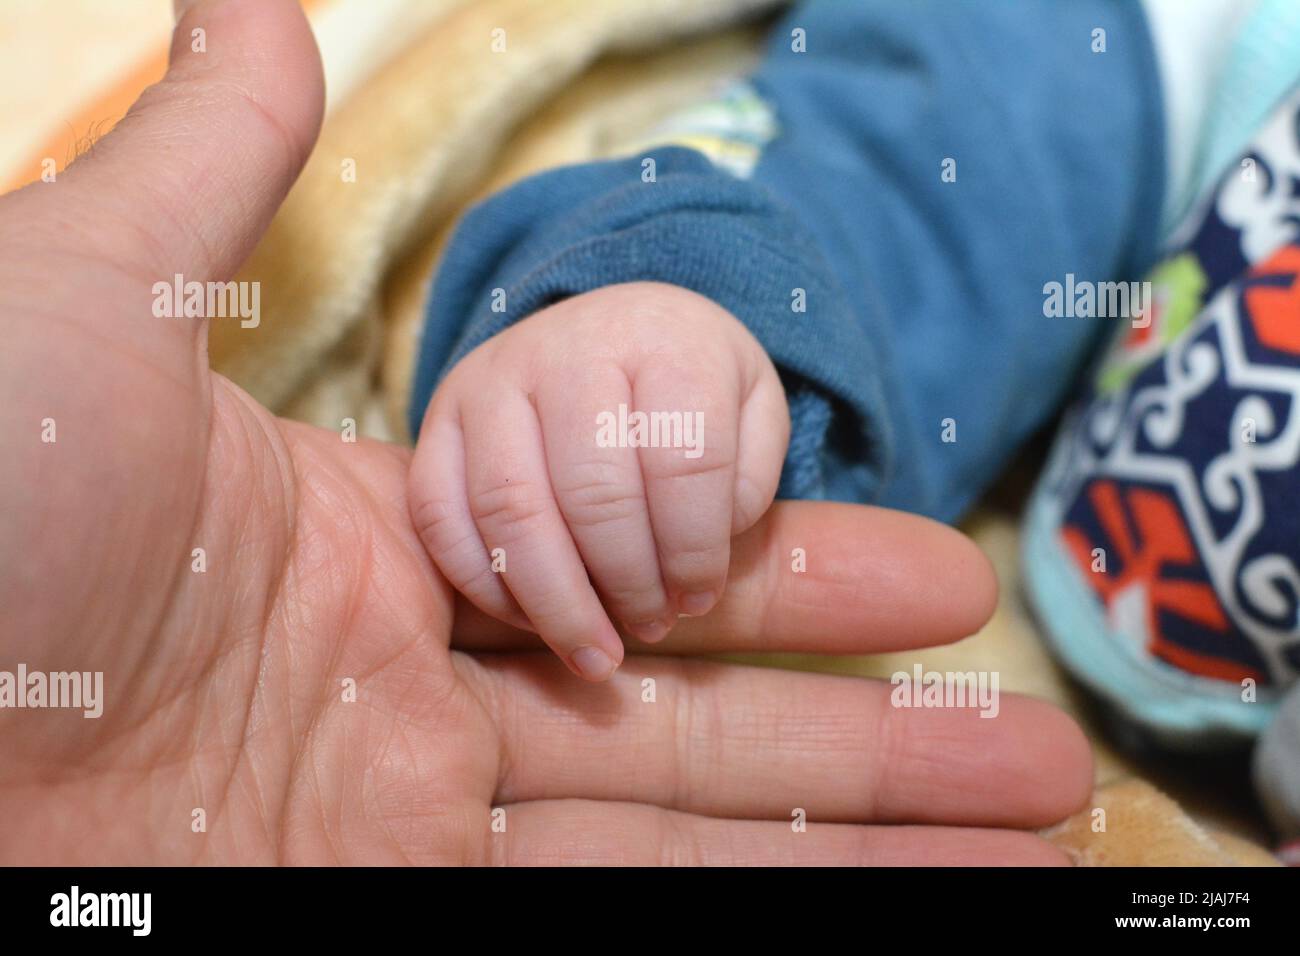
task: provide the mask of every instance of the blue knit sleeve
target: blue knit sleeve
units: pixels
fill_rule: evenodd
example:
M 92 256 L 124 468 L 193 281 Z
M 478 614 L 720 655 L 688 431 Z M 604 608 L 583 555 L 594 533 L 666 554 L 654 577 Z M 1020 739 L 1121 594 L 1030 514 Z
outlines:
M 779 494 L 786 497 L 871 501 L 952 519 L 996 476 L 1015 447 L 1051 417 L 1108 319 L 1044 317 L 1044 284 L 1054 281 L 1108 280 L 1141 268 L 1154 257 L 1164 178 L 1161 105 L 1152 45 L 1138 4 L 1111 0 L 913 0 L 814 0 L 798 6 L 773 29 L 766 58 L 750 84 L 775 121 L 751 169 L 738 176 L 691 149 L 667 145 L 633 157 L 558 169 L 525 180 L 473 209 L 457 228 L 432 287 L 409 418 L 414 434 L 433 389 L 458 359 L 511 324 L 556 301 L 613 283 L 648 280 L 677 284 L 711 298 L 743 321 L 774 359 L 790 399 L 793 432 Z

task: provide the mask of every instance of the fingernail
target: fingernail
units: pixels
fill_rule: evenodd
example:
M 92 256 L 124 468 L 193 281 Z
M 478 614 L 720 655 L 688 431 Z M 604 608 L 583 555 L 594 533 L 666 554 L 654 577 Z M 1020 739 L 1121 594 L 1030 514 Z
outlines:
M 604 651 L 597 647 L 588 645 L 580 648 L 571 655 L 571 662 L 573 667 L 583 678 L 593 681 L 601 681 L 607 679 L 613 672 L 617 666 L 611 657 Z
M 700 616 L 708 612 L 714 606 L 716 599 L 713 592 L 693 592 L 682 596 L 679 601 L 679 609 L 685 616 Z
M 652 644 L 663 640 L 672 628 L 672 622 L 660 620 L 654 620 L 633 625 L 629 625 L 629 630 L 634 637 L 643 642 Z

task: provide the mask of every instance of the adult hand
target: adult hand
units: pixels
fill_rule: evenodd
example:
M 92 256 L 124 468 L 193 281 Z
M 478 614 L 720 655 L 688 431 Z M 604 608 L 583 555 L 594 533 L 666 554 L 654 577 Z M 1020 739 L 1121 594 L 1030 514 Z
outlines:
M 411 529 L 404 490 L 410 452 L 277 419 L 207 366 L 204 323 L 153 315 L 154 283 L 228 279 L 249 253 L 309 154 L 321 120 L 322 84 L 315 42 L 294 0 L 200 0 L 178 29 L 170 72 L 112 133 L 62 175 L 0 199 L 0 496 L 0 670 L 104 671 L 104 712 L 97 720 L 69 710 L 0 709 L 0 853 L 6 862 L 133 863 L 639 862 L 1061 863 L 1049 844 L 1015 829 L 1042 826 L 1079 807 L 1091 785 L 1087 744 L 1067 717 L 1039 702 L 1005 697 L 993 721 L 970 710 L 897 710 L 882 683 L 635 654 L 607 686 L 583 684 L 528 636 L 510 633 L 456 602 Z M 989 614 L 996 590 L 988 563 L 957 533 L 917 518 L 848 505 L 780 504 L 735 544 L 726 597 L 709 617 L 684 623 L 659 650 L 868 652 L 942 642 L 973 632 Z M 790 571 L 791 548 L 807 549 L 807 573 Z M 191 29 L 206 29 L 206 53 L 191 52 Z M 806 833 L 791 829 L 794 808 L 808 812 Z M 505 833 L 494 832 L 492 808 L 505 808 Z M 203 548 L 207 570 L 194 571 L 193 549 Z

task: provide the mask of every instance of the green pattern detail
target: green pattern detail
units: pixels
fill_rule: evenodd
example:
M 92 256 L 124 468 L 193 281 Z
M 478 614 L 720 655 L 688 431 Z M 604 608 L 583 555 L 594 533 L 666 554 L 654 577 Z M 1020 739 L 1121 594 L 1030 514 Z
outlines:
M 1103 395 L 1110 395 L 1126 387 L 1139 371 L 1160 354 L 1192 324 L 1203 308 L 1203 296 L 1209 280 L 1194 254 L 1185 252 L 1160 263 L 1148 276 L 1156 302 L 1162 304 L 1159 320 L 1154 330 L 1155 340 L 1138 352 L 1124 349 L 1124 342 L 1129 330 L 1118 338 L 1100 368 L 1096 381 L 1097 391 Z

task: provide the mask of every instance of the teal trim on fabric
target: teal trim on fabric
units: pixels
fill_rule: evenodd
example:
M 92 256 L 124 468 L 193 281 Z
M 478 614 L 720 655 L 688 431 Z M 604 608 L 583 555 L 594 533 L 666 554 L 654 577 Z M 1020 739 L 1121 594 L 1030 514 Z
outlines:
M 1221 179 L 1230 164 L 1241 154 L 1264 121 L 1300 79 L 1300 0 L 1259 0 L 1243 26 L 1212 95 L 1186 195 L 1177 197 L 1161 235 L 1166 238 Z
M 1127 639 L 1108 628 L 1101 605 L 1082 578 L 1058 539 L 1059 526 L 1049 500 L 1041 490 L 1034 494 L 1027 512 L 1022 537 L 1022 561 L 1027 589 L 1042 633 L 1056 655 L 1072 674 L 1123 716 L 1141 726 L 1160 745 L 1171 750 L 1203 750 L 1207 745 L 1237 746 L 1255 737 L 1271 722 L 1279 702 L 1276 694 L 1262 688 L 1256 703 L 1243 703 L 1236 685 L 1207 680 L 1169 666 L 1156 659 L 1134 651 Z

